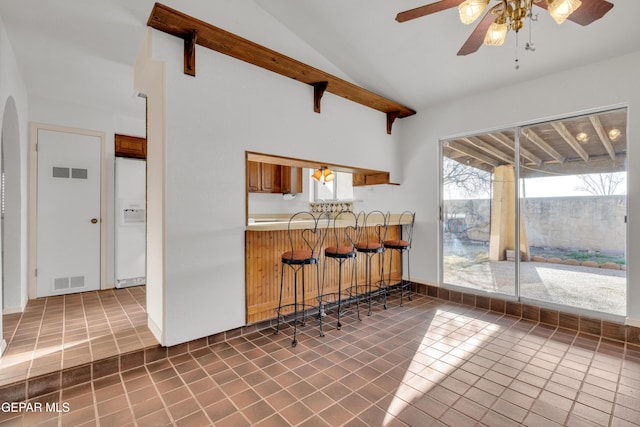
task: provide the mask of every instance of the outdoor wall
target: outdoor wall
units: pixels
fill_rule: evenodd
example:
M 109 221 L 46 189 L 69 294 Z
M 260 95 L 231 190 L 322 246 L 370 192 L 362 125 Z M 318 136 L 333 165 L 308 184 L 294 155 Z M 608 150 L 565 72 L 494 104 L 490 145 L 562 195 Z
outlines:
M 525 226 L 529 247 L 553 248 L 599 252 L 620 255 L 625 254 L 626 244 L 626 196 L 594 196 L 585 197 L 526 198 L 522 206 L 522 214 Z M 446 218 L 445 228 L 454 233 L 463 231 L 468 239 L 489 242 L 490 202 L 487 198 L 473 200 L 448 200 L 444 203 L 445 211 L 451 215 Z
M 633 54 L 611 58 L 599 62 L 531 80 L 512 86 L 473 95 L 444 104 L 420 110 L 417 115 L 406 119 L 400 131 L 402 142 L 401 158 L 405 177 L 401 190 L 408 197 L 412 196 L 418 211 L 424 215 L 425 221 L 415 230 L 412 257 L 421 261 L 412 263 L 412 278 L 431 283 L 439 282 L 438 261 L 440 224 L 439 217 L 439 140 L 487 132 L 494 130 L 612 107 L 629 106 L 628 130 L 629 146 L 627 162 L 629 187 L 628 192 L 628 311 L 629 323 L 640 326 L 640 271 L 633 267 L 640 264 L 640 180 L 640 150 L 634 149 L 634 142 L 640 134 L 640 87 L 635 83 L 640 72 L 640 51 Z M 482 73 L 491 70 L 473 70 Z M 608 84 L 593 84 L 604 81 Z
M 160 326 L 163 345 L 171 345 L 245 325 L 244 258 L 245 205 L 245 151 L 251 151 L 362 167 L 397 172 L 396 152 L 398 141 L 396 134 L 404 119 L 395 121 L 393 135 L 387 135 L 385 114 L 328 93 L 323 96 L 321 115 L 313 112 L 313 88 L 241 61 L 198 46 L 196 50 L 196 78 L 183 74 L 183 40 L 152 30 L 153 60 L 163 61 L 166 72 L 164 142 L 149 134 L 149 144 L 163 149 L 160 157 L 149 157 L 149 170 L 164 166 L 165 174 L 150 174 L 148 184 L 150 192 L 162 191 L 163 197 L 158 197 L 162 212 L 149 206 L 148 216 L 151 238 L 163 245 L 156 248 L 156 256 L 162 256 L 163 274 L 149 275 L 150 297 L 162 299 L 163 320 Z M 182 11 L 321 69 L 337 74 L 334 67 L 257 6 L 248 2 L 230 2 L 218 11 L 214 2 L 206 10 L 194 11 L 175 5 Z M 392 209 L 391 200 L 376 197 L 381 192 L 366 192 L 379 209 Z M 148 94 L 149 109 L 162 102 L 156 95 Z M 157 126 L 160 114 L 148 120 L 150 129 Z M 161 286 L 151 280 L 163 280 Z M 244 16 L 240 25 L 237 16 Z

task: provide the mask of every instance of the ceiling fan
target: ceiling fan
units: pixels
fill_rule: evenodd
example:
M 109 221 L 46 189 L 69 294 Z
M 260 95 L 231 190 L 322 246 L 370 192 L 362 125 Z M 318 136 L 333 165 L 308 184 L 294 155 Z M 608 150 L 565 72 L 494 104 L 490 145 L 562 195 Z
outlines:
M 606 0 L 498 0 L 498 2 L 487 11 L 456 55 L 461 56 L 476 52 L 482 44 L 498 46 L 503 44 L 509 28 L 517 33 L 522 27 L 524 19 L 532 16 L 532 6 L 535 5 L 547 10 L 559 25 L 567 19 L 584 26 L 589 24 L 603 17 L 614 5 Z M 395 21 L 404 22 L 449 9 L 458 7 L 461 21 L 465 24 L 471 24 L 483 14 L 492 0 L 441 0 L 436 2 L 398 13 Z

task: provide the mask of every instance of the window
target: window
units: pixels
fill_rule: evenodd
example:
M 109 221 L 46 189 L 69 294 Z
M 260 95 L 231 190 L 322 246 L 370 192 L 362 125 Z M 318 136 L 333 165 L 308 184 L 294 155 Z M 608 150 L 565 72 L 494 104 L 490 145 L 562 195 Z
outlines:
M 312 201 L 345 200 L 353 200 L 353 192 L 352 173 L 334 172 L 336 178 L 332 181 L 327 183 L 320 183 L 311 177 L 314 171 L 310 169 L 309 172 L 310 192 L 313 196 Z
M 501 294 L 537 305 L 560 305 L 580 311 L 605 313 L 623 317 L 626 312 L 626 221 L 627 199 L 626 142 L 627 109 L 618 109 L 443 141 L 441 145 L 442 161 L 442 241 L 442 284 L 474 289 L 481 293 Z

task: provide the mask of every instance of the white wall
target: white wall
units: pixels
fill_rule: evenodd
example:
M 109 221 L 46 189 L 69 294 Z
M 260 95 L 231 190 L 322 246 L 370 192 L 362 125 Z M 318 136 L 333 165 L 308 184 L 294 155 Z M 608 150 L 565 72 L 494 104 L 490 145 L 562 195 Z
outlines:
M 165 227 L 164 223 L 165 189 L 166 114 L 166 75 L 164 63 L 152 59 L 152 30 L 148 30 L 135 63 L 134 80 L 134 87 L 147 95 L 147 214 L 146 231 L 146 297 L 147 324 L 154 335 L 160 343 L 165 343 L 165 294 L 164 290 L 165 274 Z
M 322 98 L 322 114 L 313 113 L 313 91 L 311 87 L 221 54 L 197 46 L 197 74 L 195 78 L 183 74 L 183 41 L 155 30 L 153 36 L 153 56 L 166 62 L 166 145 L 164 161 L 166 172 L 164 180 L 149 177 L 148 187 L 165 187 L 164 213 L 155 212 L 149 206 L 149 226 L 154 220 L 153 215 L 164 215 L 164 230 L 154 230 L 157 235 L 164 233 L 164 301 L 163 344 L 170 345 L 245 325 L 244 266 L 245 192 L 245 150 L 383 170 L 397 171 L 396 152 L 398 141 L 396 132 L 403 120 L 396 121 L 393 135 L 386 135 L 386 118 L 384 114 L 327 93 Z M 246 16 L 244 23 L 251 32 L 252 40 L 271 48 L 286 47 L 283 53 L 294 58 L 306 57 L 311 66 L 328 70 L 333 67 L 320 57 L 311 58 L 312 50 L 254 5 L 232 3 L 212 18 L 197 16 L 227 30 L 236 25 L 234 16 Z M 162 145 L 162 141 L 153 141 L 149 134 L 149 144 Z M 148 97 L 150 108 L 158 100 Z M 239 11 L 233 8 L 253 8 Z
M 401 156 L 406 178 L 401 189 L 408 204 L 415 203 L 418 213 L 412 253 L 412 268 L 412 278 L 425 282 L 438 283 L 438 232 L 440 225 L 437 219 L 439 202 L 438 189 L 438 140 L 456 135 L 481 132 L 528 122 L 563 116 L 618 105 L 629 105 L 628 134 L 628 266 L 628 315 L 631 323 L 640 324 L 640 272 L 636 267 L 640 262 L 640 163 L 640 149 L 634 146 L 640 133 L 640 85 L 636 84 L 640 72 L 640 52 L 578 68 L 499 90 L 462 99 L 419 112 L 415 117 L 407 118 L 400 129 L 402 141 Z
M 28 105 L 27 92 L 16 63 L 15 56 L 6 34 L 4 24 L 0 18 L 0 129 L 3 133 L 3 143 L 6 179 L 5 194 L 6 209 L 5 220 L 5 235 L 0 237 L 4 242 L 5 247 L 4 262 L 4 279 L 0 279 L 0 308 L 4 308 L 4 312 L 8 313 L 21 311 L 26 304 L 28 297 L 27 264 L 27 189 Z M 6 340 L 3 334 L 3 320 L 0 312 L 0 355 L 6 349 Z M 5 118 L 11 123 L 4 123 Z
M 8 102 L 16 105 L 14 110 L 17 114 L 19 141 L 5 141 L 5 157 L 7 177 L 7 185 L 12 188 L 7 188 L 7 213 L 5 225 L 8 225 L 5 236 L 5 261 L 9 267 L 5 269 L 4 298 L 3 302 L 7 312 L 13 312 L 20 311 L 26 304 L 28 298 L 27 279 L 27 216 L 28 136 L 28 101 L 26 89 L 16 62 L 14 53 L 7 36 L 3 22 L 0 19 L 0 130 L 3 126 L 2 120 L 5 113 L 4 109 Z

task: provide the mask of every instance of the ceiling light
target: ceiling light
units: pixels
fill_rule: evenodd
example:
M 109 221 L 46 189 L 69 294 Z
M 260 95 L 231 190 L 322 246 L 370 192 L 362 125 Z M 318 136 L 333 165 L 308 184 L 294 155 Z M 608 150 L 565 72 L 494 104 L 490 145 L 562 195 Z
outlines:
M 561 24 L 582 4 L 580 0 L 547 0 L 547 8 L 550 14 L 555 21 L 559 24 Z
M 533 16 L 532 11 L 533 4 L 541 0 L 502 0 L 500 4 L 493 6 L 489 12 L 498 16 L 488 29 L 484 39 L 484 44 L 491 46 L 499 46 L 503 44 L 508 30 L 511 30 L 517 33 L 524 25 L 524 19 L 529 18 L 536 20 Z M 549 12 L 555 21 L 560 24 L 570 16 L 581 4 L 581 0 L 546 0 Z M 467 0 L 460 5 L 460 16 L 462 21 L 467 10 L 475 11 L 474 7 L 477 8 L 476 3 L 483 3 L 483 0 Z
M 589 138 L 589 136 L 587 133 L 583 132 L 578 132 L 580 133 L 576 134 L 576 138 L 579 142 L 584 143 L 588 142 Z
M 325 184 L 334 180 L 335 178 L 335 174 L 327 167 L 322 167 L 318 169 L 312 174 L 312 178 L 319 182 L 321 182 Z
M 484 44 L 490 46 L 499 46 L 503 44 L 506 38 L 508 27 L 505 21 L 501 23 L 497 21 L 491 24 L 485 36 L 484 40 Z
M 619 139 L 621 135 L 621 131 L 620 130 L 616 128 L 612 128 L 608 133 L 609 138 L 611 141 L 615 141 Z
M 489 0 L 466 0 L 458 6 L 461 23 L 468 25 L 472 23 L 483 13 L 487 6 Z

